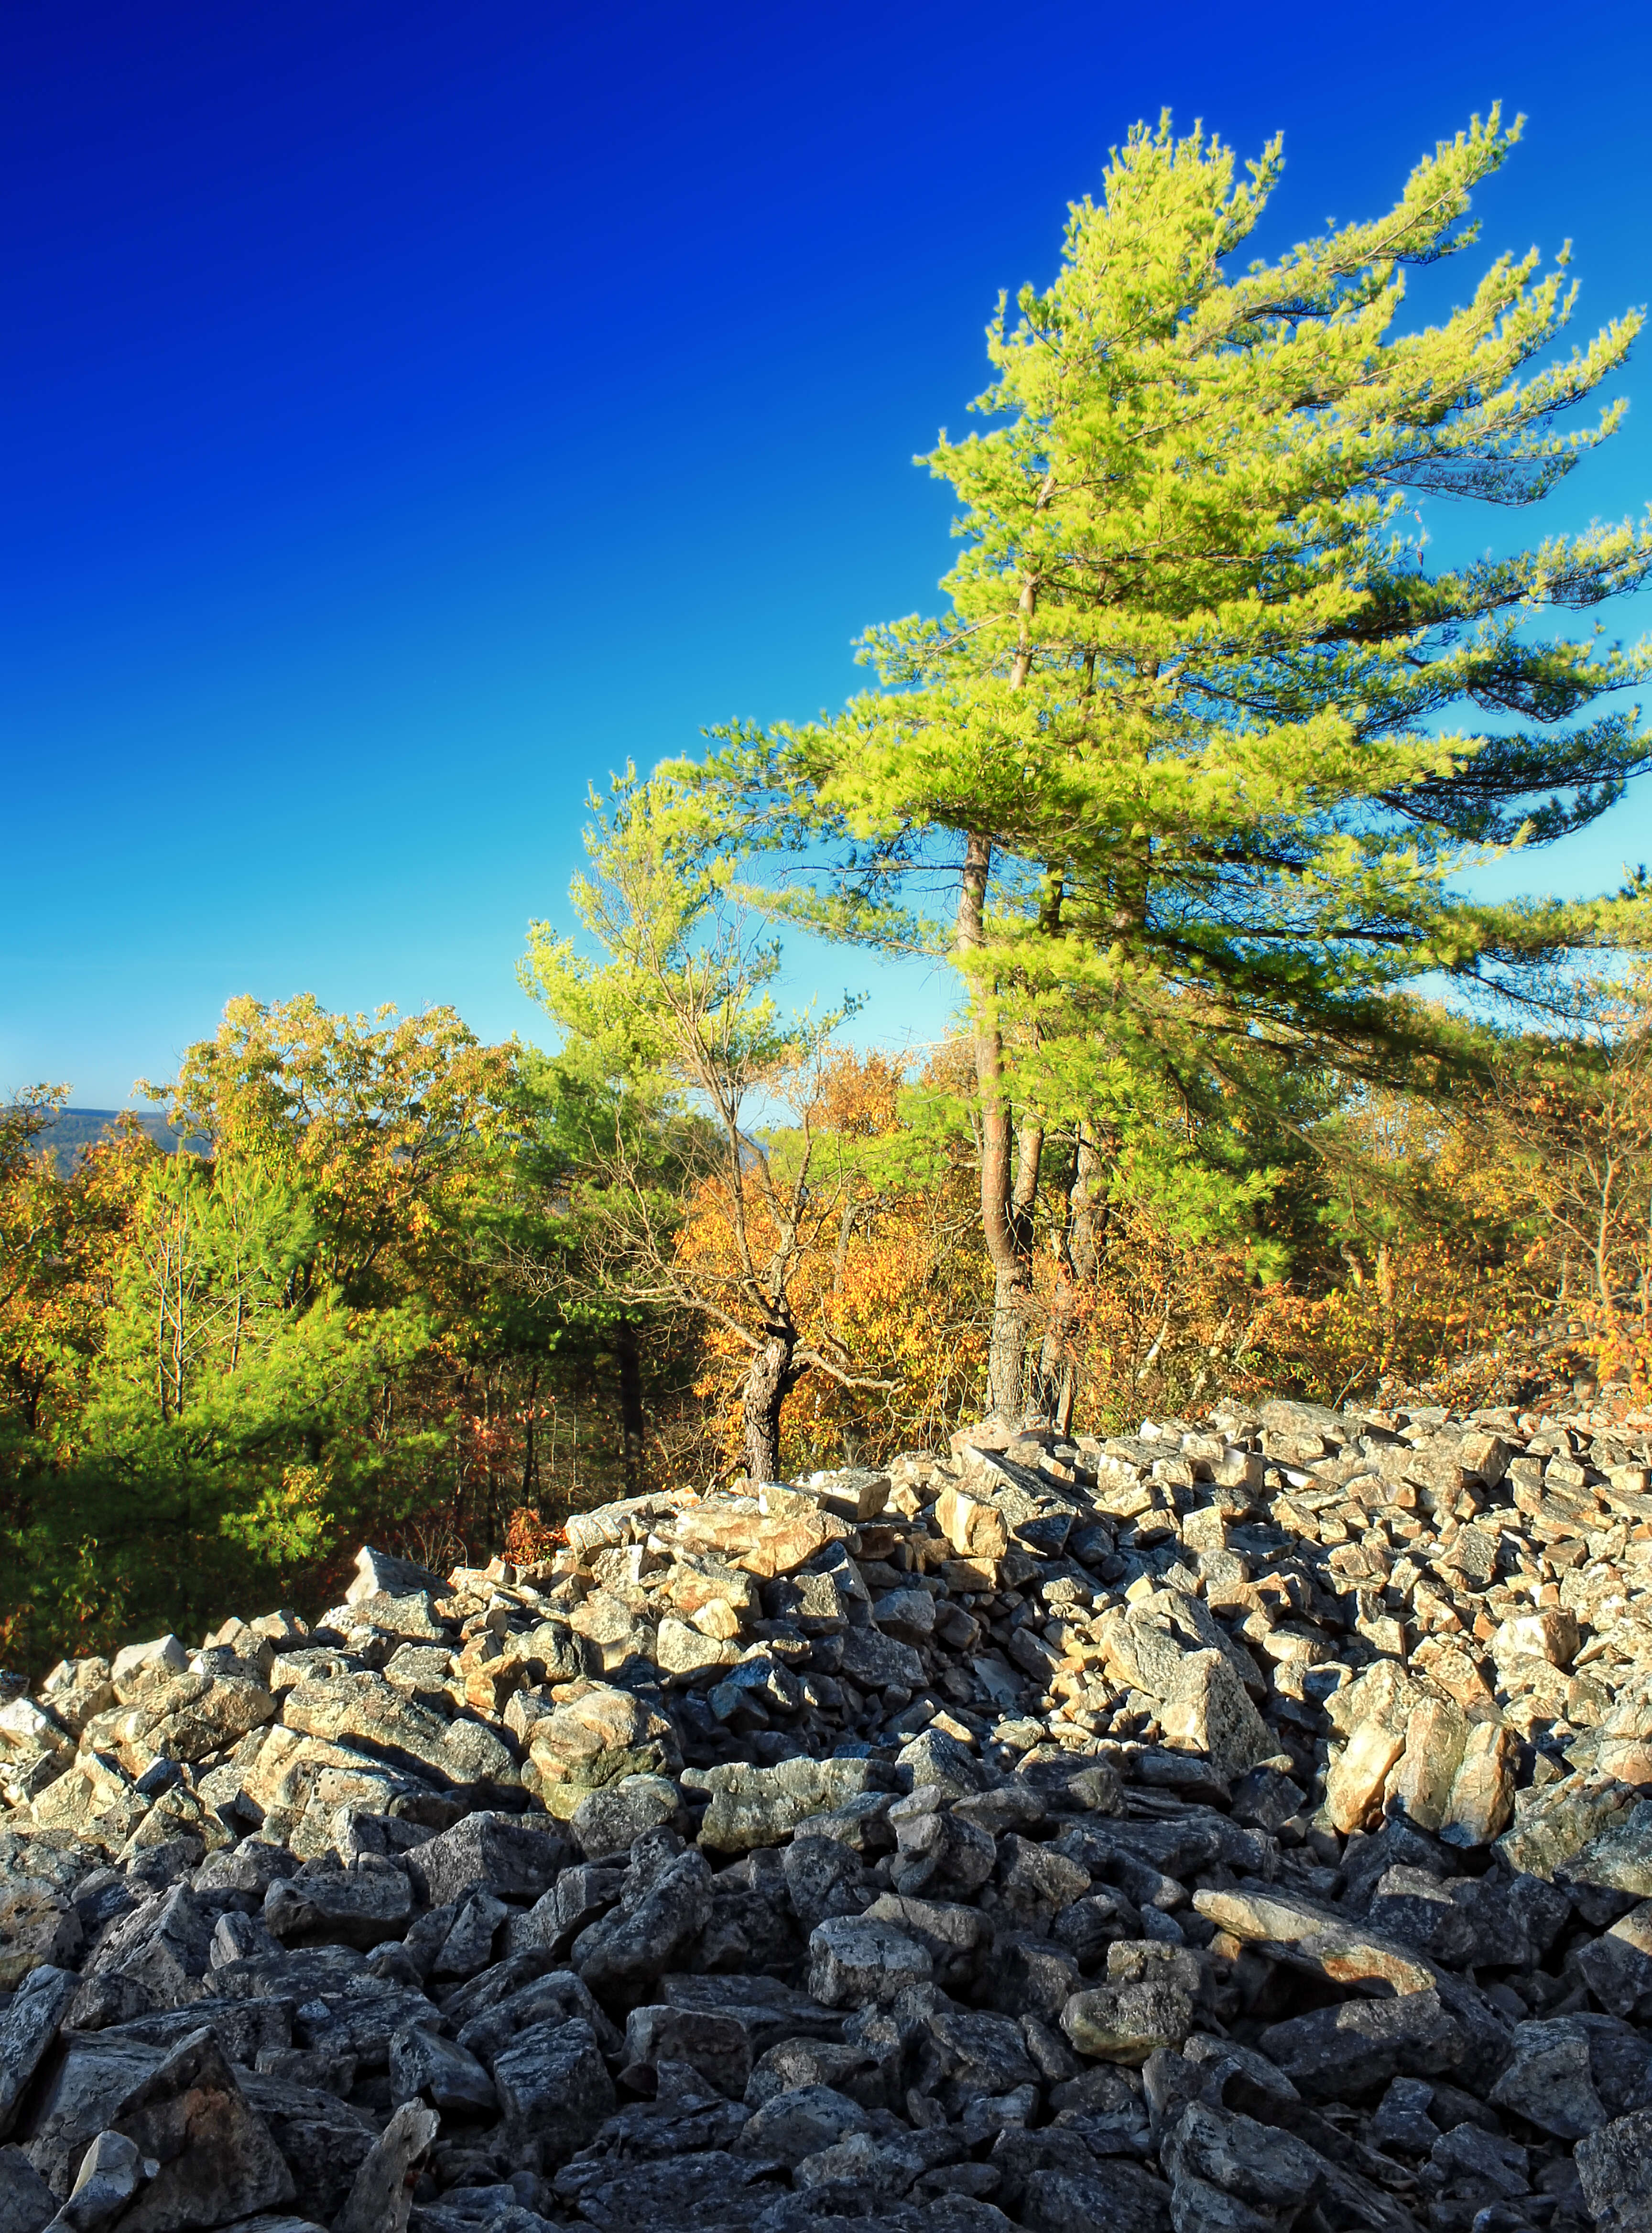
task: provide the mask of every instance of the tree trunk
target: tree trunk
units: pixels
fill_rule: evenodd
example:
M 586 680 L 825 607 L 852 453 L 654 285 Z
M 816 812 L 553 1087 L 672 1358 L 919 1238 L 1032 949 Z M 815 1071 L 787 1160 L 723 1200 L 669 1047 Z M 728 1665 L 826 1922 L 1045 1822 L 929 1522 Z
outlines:
M 1002 1033 L 993 1007 L 980 1005 L 979 995 L 972 1037 L 981 1119 L 980 1196 L 984 1238 L 994 1275 L 994 1310 L 988 1364 L 987 1408 L 1009 1419 L 1019 1417 L 1023 1403 L 1023 1362 L 1029 1329 L 1036 1312 L 1031 1258 L 1031 1204 L 1036 1196 L 1043 1130 L 1030 1127 L 1017 1149 L 1003 1068 Z M 984 911 L 992 853 L 991 838 L 972 833 L 967 841 L 957 915 L 956 943 L 961 955 L 979 951 L 985 943 Z
M 1103 1162 L 1090 1125 L 1081 1122 L 1076 1130 L 1072 1182 L 1067 1192 L 1066 1214 L 1056 1246 L 1056 1291 L 1031 1392 L 1031 1406 L 1051 1421 L 1063 1436 L 1070 1430 L 1077 1387 L 1081 1290 L 1094 1286 L 1100 1255 L 1094 1201 L 1100 1188 Z
M 752 1483 L 776 1481 L 779 1471 L 779 1425 L 784 1402 L 797 1377 L 791 1365 L 797 1337 L 792 1327 L 771 1325 L 750 1367 L 742 1397 L 747 1479 Z
M 645 1426 L 638 1329 L 634 1319 L 620 1319 L 616 1331 L 616 1347 L 620 1372 L 623 1476 L 628 1497 L 641 1493 L 641 1463 Z
M 538 1494 L 538 1462 L 536 1441 L 537 1406 L 539 1365 L 536 1359 L 531 1370 L 525 1416 L 521 1501 L 526 1507 L 534 1506 Z

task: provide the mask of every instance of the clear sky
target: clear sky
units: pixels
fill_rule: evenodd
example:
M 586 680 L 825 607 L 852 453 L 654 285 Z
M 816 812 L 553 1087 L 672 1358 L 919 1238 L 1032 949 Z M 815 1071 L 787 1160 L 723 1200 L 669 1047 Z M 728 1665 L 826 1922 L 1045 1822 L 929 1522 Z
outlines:
M 1110 144 L 1166 105 L 1251 152 L 1283 128 L 1289 166 L 1261 248 L 1384 207 L 1419 153 L 1497 98 L 1529 116 L 1527 143 L 1480 199 L 1485 252 L 1574 239 L 1585 328 L 1652 294 L 1652 16 L 1629 0 L 1443 0 L 1429 10 L 973 0 L 816 0 L 810 7 L 383 0 L 170 0 L 160 7 L 14 0 L 0 14 L 5 342 L 0 354 L 4 576 L 0 611 L 0 1090 L 63 1079 L 82 1106 L 123 1102 L 136 1075 L 163 1076 L 232 994 L 313 992 L 331 1007 L 452 1001 L 487 1036 L 536 1031 L 512 973 L 530 916 L 562 919 L 587 784 L 631 755 L 647 765 L 728 716 L 810 715 L 857 686 L 849 644 L 866 622 L 928 605 L 950 557 L 947 495 L 908 462 L 985 383 L 982 329 L 999 288 L 1053 275 L 1066 201 L 1096 186 Z M 1652 342 L 1627 375 L 1631 423 L 1538 514 L 1440 522 L 1475 542 L 1643 509 L 1652 492 Z M 864 1034 L 888 1042 L 937 1027 L 946 988 L 831 954 L 797 957 L 801 987 L 870 989 Z M 1652 852 L 1652 791 L 1584 839 L 1520 869 L 1520 881 L 1583 890 Z M 1478 257 L 1454 264 L 1419 306 L 1466 294 Z

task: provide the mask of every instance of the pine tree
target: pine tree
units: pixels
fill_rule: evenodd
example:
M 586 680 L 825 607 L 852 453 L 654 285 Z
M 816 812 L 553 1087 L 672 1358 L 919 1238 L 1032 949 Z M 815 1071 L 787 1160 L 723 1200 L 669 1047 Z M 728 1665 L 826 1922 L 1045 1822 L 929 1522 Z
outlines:
M 901 951 L 949 952 L 968 986 L 979 1110 L 982 1222 L 996 1280 L 991 1400 L 1018 1410 L 1035 1301 L 1031 1228 L 1047 1132 L 1059 1123 L 1104 1163 L 1135 1114 L 1206 1090 L 1244 1097 L 1285 1065 L 1400 1081 L 1467 1059 L 1471 1037 L 1406 990 L 1430 971 L 1472 994 L 1530 1001 L 1557 955 L 1627 937 L 1646 912 L 1641 886 L 1613 903 L 1480 905 L 1456 881 L 1495 848 L 1549 843 L 1599 816 L 1652 759 L 1637 709 L 1597 702 L 1646 675 L 1649 653 L 1553 624 L 1646 579 L 1652 532 L 1609 524 L 1462 566 L 1430 567 L 1423 498 L 1532 505 L 1616 426 L 1621 404 L 1582 432 L 1553 424 L 1622 365 L 1642 321 L 1631 313 L 1558 361 L 1535 366 L 1571 316 L 1576 289 L 1532 254 L 1493 261 L 1467 303 L 1422 331 L 1395 332 L 1408 270 L 1463 251 L 1476 238 L 1468 201 L 1519 137 L 1493 113 L 1419 164 L 1391 212 L 1240 270 L 1237 259 L 1281 176 L 1277 140 L 1241 179 L 1219 141 L 1138 126 L 1110 162 L 1101 199 L 1072 206 L 1059 277 L 989 327 L 988 431 L 940 444 L 927 463 L 959 492 L 963 554 L 943 584 L 951 609 L 871 629 L 862 646 L 881 685 L 816 725 L 730 728 L 697 778 L 709 811 L 792 856 L 769 903 L 832 934 Z M 797 880 L 799 853 L 830 873 Z

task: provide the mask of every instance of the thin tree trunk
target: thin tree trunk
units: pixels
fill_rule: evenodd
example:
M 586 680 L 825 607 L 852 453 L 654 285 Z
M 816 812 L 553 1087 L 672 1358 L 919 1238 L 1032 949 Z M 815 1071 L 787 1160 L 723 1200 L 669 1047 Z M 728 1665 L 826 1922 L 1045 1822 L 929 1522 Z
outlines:
M 538 1485 L 538 1469 L 535 1436 L 539 1365 L 537 1359 L 532 1365 L 526 1409 L 521 1501 L 525 1506 L 532 1507 L 537 1494 Z
M 1066 1214 L 1057 1244 L 1056 1295 L 1042 1344 L 1032 1395 L 1033 1407 L 1049 1417 L 1063 1436 L 1070 1430 L 1078 1379 L 1078 1330 L 1081 1315 L 1081 1289 L 1093 1285 L 1099 1258 L 1092 1196 L 1101 1175 L 1102 1160 L 1089 1125 L 1082 1122 L 1077 1128 L 1073 1179 L 1067 1195 Z
M 797 1337 L 791 1326 L 771 1323 L 765 1340 L 754 1357 L 745 1383 L 742 1401 L 747 1477 L 751 1483 L 776 1481 L 779 1472 L 779 1426 L 784 1401 L 797 1377 L 791 1366 Z
M 980 1199 L 984 1238 L 994 1275 L 994 1310 L 988 1363 L 988 1408 L 1009 1420 L 1018 1416 L 1022 1408 L 1023 1361 L 1029 1327 L 1036 1310 L 1031 1261 L 1030 1205 L 1036 1190 L 1043 1132 L 1031 1130 L 1023 1143 L 1018 1169 L 1003 1060 L 1002 1034 L 994 1009 L 979 1007 L 971 1035 L 981 1115 Z M 960 955 L 979 951 L 985 943 L 984 913 L 992 855 L 991 838 L 972 833 L 968 838 L 957 912 L 956 942 Z M 1024 1195 L 1027 1209 L 1018 1215 L 1018 1205 Z
M 637 1325 L 634 1319 L 621 1318 L 616 1329 L 616 1347 L 620 1372 L 623 1478 L 628 1497 L 641 1494 L 644 1425 L 641 1372 Z

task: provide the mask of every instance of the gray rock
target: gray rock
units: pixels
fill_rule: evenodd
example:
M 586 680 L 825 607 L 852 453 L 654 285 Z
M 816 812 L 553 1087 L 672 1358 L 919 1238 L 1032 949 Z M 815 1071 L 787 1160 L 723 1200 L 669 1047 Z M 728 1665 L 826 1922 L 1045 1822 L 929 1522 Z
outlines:
M 608 1912 L 618 1902 L 625 1873 L 621 1868 L 582 1865 L 563 1870 L 555 1883 L 526 1914 L 511 1917 L 506 1927 L 506 1944 L 512 1954 L 540 1947 L 551 1953 L 565 1953 L 579 1933 Z
M 471 1813 L 436 1837 L 408 1852 L 406 1870 L 421 1901 L 427 1906 L 441 1905 L 476 1886 L 507 1900 L 537 1901 L 552 1884 L 569 1856 L 565 1841 L 543 1826 L 498 1812 Z
M 1351 2001 L 1271 2025 L 1257 2041 L 1261 2052 L 1296 2083 L 1308 2100 L 1354 2100 L 1375 2093 L 1399 2075 L 1426 2077 L 1442 2074 L 1460 2064 L 1467 2049 L 1464 2034 L 1434 1991 L 1408 1994 L 1389 2001 Z
M 897 1778 L 881 1763 L 862 1760 L 814 1761 L 800 1754 L 768 1768 L 734 1763 L 705 1771 L 700 1782 L 712 1796 L 699 1833 L 699 1844 L 710 1853 L 735 1854 L 779 1843 L 807 1819 L 829 1815 L 866 1794 L 896 1788 Z
M 882 1632 L 877 1627 L 849 1627 L 842 1637 L 842 1671 L 866 1689 L 881 1689 L 897 1685 L 913 1691 L 921 1687 L 924 1678 L 923 1663 L 917 1651 L 910 1645 Z
M 813 1998 L 829 2007 L 888 2005 L 907 1989 L 928 1982 L 933 1974 L 933 1960 L 927 1950 L 907 1935 L 882 1922 L 834 1917 L 819 1924 L 810 1936 L 808 1989 Z
M 247 2100 L 212 2032 L 204 2026 L 186 2037 L 124 2097 L 110 2126 L 159 2165 L 120 2222 L 133 2233 L 182 2233 L 182 2229 L 219 2225 L 289 2204 L 296 2195 L 294 2178 L 266 2124 Z
M 1161 2147 L 1163 2165 L 1179 2188 L 1184 2178 L 1199 2178 L 1246 2203 L 1268 2211 L 1298 2210 L 1316 2200 L 1324 2190 L 1328 2168 L 1323 2158 L 1292 2133 L 1196 2100 L 1184 2109 Z
M 794 1912 L 806 1931 L 830 1916 L 855 1915 L 862 1911 L 874 1895 L 858 1854 L 849 1846 L 829 1837 L 797 1836 L 782 1851 L 783 1867 L 787 1895 Z
M 426 1923 L 441 1917 L 446 1925 L 428 1964 L 428 1973 L 438 1987 L 452 1980 L 468 1980 L 491 1966 L 495 1943 L 511 1911 L 485 1891 L 475 1891 L 458 1904 L 457 1911 L 433 1910 Z
M 368 1949 L 405 1934 L 413 1912 L 413 1888 L 405 1872 L 382 1862 L 331 1873 L 273 1880 L 266 1891 L 261 1917 L 264 1929 L 277 1941 L 300 1944 L 332 1943 Z
M 1575 2157 L 1577 2172 L 1590 2210 L 1603 2233 L 1643 2233 L 1652 2220 L 1652 2110 L 1642 2110 L 1610 2122 L 1578 2143 Z
M 973 2011 L 940 2012 L 927 2018 L 919 2046 L 920 2089 L 936 2095 L 950 2120 L 956 2120 L 973 2100 L 1001 2095 L 1024 2085 L 1037 2085 L 1042 2074 L 1029 2056 L 1019 2025 L 1007 2015 Z
M 555 2167 L 589 2141 L 616 2104 L 614 2086 L 590 2024 L 577 2018 L 566 2021 L 551 2021 L 530 2027 L 494 2060 L 492 2074 L 514 2160 L 543 2171 Z
M 1605 2125 L 1609 2117 L 1592 2081 L 1589 2036 L 1582 2027 L 1564 2018 L 1545 2021 L 1527 2021 L 1515 2028 L 1513 2060 L 1492 2089 L 1491 2100 L 1541 2129 L 1565 2140 L 1578 2140 Z
M 409 2174 L 435 2142 L 440 2124 L 435 2113 L 420 2103 L 409 2101 L 396 2108 L 378 2140 L 362 2161 L 333 2233 L 405 2233 L 410 2210 Z
M 938 1787 L 948 1800 L 967 1799 L 986 1792 L 991 1780 L 985 1764 L 957 1738 L 934 1728 L 926 1728 L 900 1750 L 895 1767 L 909 1777 L 913 1790 L 927 1786 Z
M 781 2162 L 791 2167 L 854 2133 L 870 2133 L 872 2117 L 859 2103 L 826 2086 L 812 2085 L 775 2094 L 751 2114 L 738 2144 L 742 2153 Z
M 1434 2144 L 1430 2158 L 1432 2167 L 1445 2181 L 1445 2192 L 1476 2201 L 1517 2197 L 1529 2192 L 1530 2158 L 1527 2150 L 1512 2140 L 1488 2132 L 1475 2124 L 1466 2122 L 1453 2126 Z
M 393 2098 L 397 2104 L 421 2098 L 443 2113 L 484 2113 L 497 2107 L 497 2093 L 487 2071 L 468 2048 L 444 2037 L 426 2025 L 406 2026 L 395 2034 L 390 2044 L 389 2073 Z
M 425 1592 L 438 1598 L 446 1595 L 446 1585 L 431 1571 L 408 1560 L 380 1551 L 371 1546 L 363 1546 L 355 1557 L 356 1573 L 347 1589 L 345 1603 L 354 1606 L 380 1594 L 394 1597 Z
M 1155 2049 L 1180 2047 L 1193 2026 L 1193 1998 L 1180 1982 L 1167 1976 L 1122 1982 L 1073 1995 L 1061 2011 L 1061 2027 L 1079 2054 L 1128 2066 L 1141 2066 Z
M 329 2226 L 346 2202 L 358 2172 L 380 2137 L 377 2125 L 361 2109 L 300 2077 L 264 2069 L 244 2072 L 239 2081 L 246 2099 L 268 2127 L 295 2180 L 295 2208 L 304 2217 Z M 284 2059 L 344 2081 L 342 2091 L 354 2080 L 354 2067 L 351 2060 L 289 2054 Z
M 566 2172 L 557 2182 L 559 2194 L 569 2198 L 576 2192 L 580 2214 L 601 2233 L 660 2233 L 667 2226 L 679 2233 L 743 2233 L 762 2222 L 777 2198 L 771 2170 L 761 2163 L 738 2157 L 720 2147 L 701 2152 L 677 2155 L 663 2161 L 595 2165 L 569 2187 Z M 811 2197 L 799 2197 L 808 2217 L 816 2216 Z
M 0 2233 L 41 2233 L 56 2210 L 56 2198 L 33 2167 L 20 2147 L 0 2145 Z
M 896 1832 L 897 1847 L 893 1875 L 894 1888 L 902 1895 L 945 1899 L 968 1896 L 983 1885 L 992 1872 L 998 1858 L 992 1839 L 983 1831 L 943 1807 L 920 1803 L 936 1794 L 932 1787 L 891 1808 L 889 1819 Z
M 1095 2233 L 1099 2227 L 1109 2233 L 1171 2233 L 1170 2190 L 1151 2174 L 1127 2161 L 1092 2161 L 1084 2171 L 1039 2170 L 1027 2178 L 1019 2210 L 1020 2222 L 1033 2233 Z
M 581 1851 L 591 1858 L 628 1850 L 636 1839 L 653 1828 L 678 1824 L 682 1810 L 679 1788 L 669 1778 L 654 1775 L 628 1775 L 583 1799 L 570 1819 L 569 1829 Z
M 94 2139 L 80 2165 L 69 2197 L 51 2223 L 63 2233 L 101 2233 L 123 2215 L 145 2181 L 156 2176 L 159 2164 L 145 2158 L 132 2139 L 114 2132 L 104 2132 Z
M 711 1910 L 712 1877 L 703 1854 L 692 1849 L 670 1860 L 647 1890 L 634 1898 L 623 1897 L 620 1908 L 582 1932 L 571 1950 L 574 1963 L 595 1993 L 645 1982 L 670 1969 L 706 1924 Z
M 78 1989 L 79 1982 L 74 1973 L 43 1964 L 29 1974 L 0 2015 L 0 2140 L 7 2137 L 15 2122 L 20 2100 L 55 2035 L 57 2028 Z

